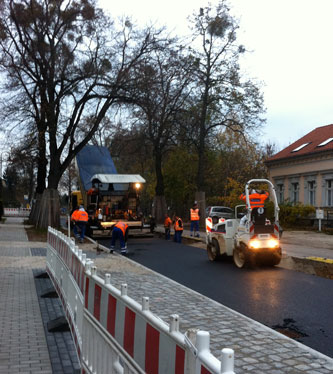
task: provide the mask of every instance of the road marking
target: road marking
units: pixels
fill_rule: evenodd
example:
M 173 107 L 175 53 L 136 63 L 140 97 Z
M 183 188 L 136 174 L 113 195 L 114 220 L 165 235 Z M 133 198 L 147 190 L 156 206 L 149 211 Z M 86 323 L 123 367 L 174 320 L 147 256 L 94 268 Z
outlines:
M 316 261 L 323 262 L 331 264 L 333 264 L 333 259 L 330 259 L 318 257 L 306 257 L 306 259 L 312 260 Z

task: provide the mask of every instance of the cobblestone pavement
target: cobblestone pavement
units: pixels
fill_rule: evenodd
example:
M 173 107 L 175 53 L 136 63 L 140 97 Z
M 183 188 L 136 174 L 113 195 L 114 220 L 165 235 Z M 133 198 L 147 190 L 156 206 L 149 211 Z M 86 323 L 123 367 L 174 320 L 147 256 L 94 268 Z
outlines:
M 44 332 L 36 291 L 32 269 L 36 262 L 29 261 L 30 252 L 28 247 L 21 244 L 30 245 L 22 225 L 21 228 L 7 225 L 1 225 L 0 230 L 0 295 L 1 299 L 0 308 L 0 373 L 6 374 L 11 373 L 34 373 L 43 374 L 52 373 L 49 355 Z M 19 242 L 20 246 L 12 247 L 11 242 Z
M 222 348 L 226 347 L 235 349 L 235 373 L 240 374 L 246 373 L 267 374 L 280 374 L 284 373 L 301 374 L 326 374 L 333 373 L 333 359 L 282 335 L 273 330 L 230 309 L 198 293 L 117 254 L 113 255 L 104 253 L 97 255 L 92 245 L 79 246 L 87 253 L 88 257 L 93 258 L 99 272 L 103 277 L 106 272 L 111 273 L 111 283 L 119 289 L 122 283 L 128 283 L 128 295 L 140 303 L 143 296 L 149 296 L 150 300 L 151 310 L 161 318 L 168 322 L 170 315 L 176 313 L 180 315 L 180 328 L 183 333 L 188 329 L 201 329 L 211 332 L 211 351 L 218 358 Z
M 32 373 L 41 374 L 71 374 L 80 372 L 80 366 L 72 337 L 70 331 L 58 332 L 47 332 L 47 322 L 64 315 L 61 303 L 59 298 L 40 298 L 43 293 L 53 287 L 49 278 L 34 278 L 45 270 L 46 243 L 34 242 L 29 242 L 22 224 L 23 219 L 15 217 L 6 218 L 6 224 L 0 224 L 0 295 L 1 299 L 0 308 L 0 374 L 19 373 L 28 374 Z
M 59 298 L 44 298 L 40 296 L 53 289 L 52 281 L 48 278 L 40 278 L 36 277 L 35 281 L 38 297 L 44 328 L 46 339 L 48 346 L 52 369 L 52 374 L 67 374 L 80 373 L 80 365 L 76 351 L 76 348 L 70 331 L 49 332 L 47 328 L 47 323 L 55 319 L 63 316 L 64 312 Z M 33 250 L 31 251 L 36 255 L 40 254 L 45 256 L 46 252 L 46 248 L 41 251 Z M 33 273 L 35 276 L 41 274 L 46 269 L 34 269 Z

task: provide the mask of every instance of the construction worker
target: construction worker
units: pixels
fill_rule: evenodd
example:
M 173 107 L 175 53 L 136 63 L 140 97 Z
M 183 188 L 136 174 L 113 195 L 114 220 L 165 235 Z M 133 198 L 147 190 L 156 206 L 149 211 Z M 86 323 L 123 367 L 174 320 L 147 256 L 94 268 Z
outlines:
M 86 225 L 88 221 L 88 214 L 85 210 L 82 204 L 72 213 L 71 218 L 72 222 L 73 221 L 74 225 L 73 229 L 75 238 L 79 239 L 82 244 L 84 241 L 85 233 L 86 229 Z M 79 235 L 78 229 L 80 230 L 80 234 Z
M 165 231 L 165 238 L 166 240 L 170 240 L 170 236 L 172 221 L 170 217 L 169 217 L 167 213 L 165 215 L 164 225 Z
M 183 223 L 181 218 L 177 216 L 175 216 L 174 219 L 174 228 L 175 232 L 174 237 L 174 241 L 178 243 L 181 243 L 182 237 L 183 227 Z
M 199 237 L 200 237 L 199 230 L 200 211 L 198 207 L 198 205 L 196 201 L 195 201 L 192 208 L 190 210 L 190 220 L 191 224 L 190 229 L 190 236 L 193 236 L 193 232 L 194 232 L 194 236 Z
M 251 209 L 258 208 L 264 208 L 264 204 L 266 199 L 269 197 L 269 193 L 267 191 L 263 191 L 259 190 L 257 191 L 253 189 L 249 195 L 249 198 Z M 241 218 L 240 222 L 240 226 L 245 226 L 247 222 L 247 215 L 245 215 Z M 246 202 L 246 196 L 247 195 L 243 194 L 239 198 L 243 200 Z
M 116 240 L 119 238 L 121 250 L 121 254 L 125 255 L 126 253 L 127 255 L 127 248 L 128 228 L 129 227 L 126 223 L 122 222 L 118 222 L 113 228 L 112 235 L 110 251 L 110 253 L 113 253 L 115 246 Z
M 250 205 L 252 209 L 255 208 L 263 208 L 264 206 L 265 200 L 269 197 L 269 193 L 266 191 L 260 191 L 252 190 L 251 194 L 249 196 Z M 246 195 L 243 193 L 240 197 L 240 199 L 244 200 L 246 203 Z

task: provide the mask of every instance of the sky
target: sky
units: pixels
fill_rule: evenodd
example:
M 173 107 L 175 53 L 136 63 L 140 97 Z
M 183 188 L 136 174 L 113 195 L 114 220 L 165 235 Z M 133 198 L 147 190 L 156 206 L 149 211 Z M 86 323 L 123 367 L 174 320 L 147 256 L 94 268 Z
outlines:
M 262 82 L 266 109 L 266 124 L 263 130 L 262 143 L 275 143 L 279 151 L 315 128 L 333 123 L 333 29 L 331 20 L 333 12 L 333 0 L 229 0 L 232 15 L 239 20 L 238 40 L 249 51 L 241 60 L 241 69 L 246 76 Z M 179 35 L 184 35 L 189 33 L 187 17 L 209 4 L 217 4 L 218 0 L 170 0 L 166 1 L 154 0 L 123 0 L 119 1 L 99 0 L 99 4 L 113 17 L 125 15 L 130 16 L 142 26 L 152 21 L 165 26 Z

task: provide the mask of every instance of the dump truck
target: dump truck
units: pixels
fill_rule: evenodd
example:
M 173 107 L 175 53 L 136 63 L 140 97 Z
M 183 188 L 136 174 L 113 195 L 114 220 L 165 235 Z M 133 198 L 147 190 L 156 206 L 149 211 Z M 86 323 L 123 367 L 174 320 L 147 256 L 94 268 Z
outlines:
M 226 219 L 222 218 L 214 225 L 212 217 L 206 217 L 206 240 L 208 257 L 210 261 L 215 261 L 224 257 L 232 256 L 234 263 L 238 268 L 251 267 L 258 265 L 274 266 L 280 263 L 282 256 L 280 241 L 279 209 L 274 186 L 269 180 L 263 179 L 252 179 L 247 182 L 245 188 L 245 205 L 239 205 L 235 207 L 235 217 L 231 219 Z M 250 189 L 254 184 L 267 185 L 269 189 L 269 196 L 274 205 L 274 216 L 273 223 L 267 216 L 265 207 L 251 207 L 250 196 Z M 246 208 L 246 213 L 240 219 L 239 212 L 240 208 Z
M 107 236 L 111 235 L 114 225 L 119 221 L 125 222 L 129 225 L 130 233 L 137 232 L 148 232 L 150 228 L 150 224 L 145 224 L 143 215 L 140 210 L 140 193 L 146 180 L 138 174 L 118 174 L 107 147 L 101 147 L 88 145 L 80 151 L 76 157 L 76 167 L 78 172 L 80 192 L 74 191 L 72 195 L 73 201 L 82 202 L 85 209 L 88 213 L 89 218 L 86 231 L 88 236 Z

